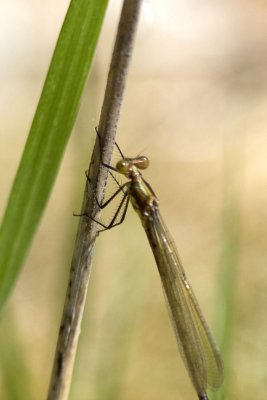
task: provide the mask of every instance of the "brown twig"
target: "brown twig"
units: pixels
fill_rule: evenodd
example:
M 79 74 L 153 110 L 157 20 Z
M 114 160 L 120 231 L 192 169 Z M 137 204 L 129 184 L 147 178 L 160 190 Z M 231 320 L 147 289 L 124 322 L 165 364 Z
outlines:
M 82 217 L 79 224 L 72 261 L 68 286 L 59 334 L 47 400 L 66 400 L 68 396 L 82 318 L 89 279 L 96 236 L 97 236 L 97 224 L 88 218 Z M 100 201 L 104 195 L 107 177 L 107 170 L 101 166 L 101 157 L 106 163 L 110 163 L 116 133 L 125 85 L 127 73 L 132 52 L 134 38 L 136 30 L 140 8 L 141 0 L 124 0 L 115 44 L 110 67 L 98 130 L 101 140 L 101 149 L 102 155 L 100 156 L 98 143 L 96 141 L 89 169 L 90 178 L 96 195 Z M 100 211 L 92 197 L 91 192 L 86 185 L 81 214 L 85 213 L 98 220 Z

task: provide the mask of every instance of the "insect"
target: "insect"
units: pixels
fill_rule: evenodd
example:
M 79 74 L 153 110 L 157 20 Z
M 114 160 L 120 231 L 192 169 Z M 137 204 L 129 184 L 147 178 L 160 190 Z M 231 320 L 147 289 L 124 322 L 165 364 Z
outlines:
M 147 157 L 141 156 L 134 158 L 125 158 L 116 143 L 122 158 L 117 164 L 115 168 L 103 163 L 108 168 L 110 173 L 120 187 L 103 205 L 99 204 L 100 209 L 106 207 L 120 192 L 124 195 L 113 218 L 108 226 L 96 221 L 102 226 L 103 230 L 109 229 L 123 222 L 130 201 L 140 219 L 145 231 L 157 265 L 168 306 L 169 312 L 180 352 L 194 387 L 200 400 L 208 400 L 207 389 L 217 390 L 223 382 L 223 363 L 214 338 L 205 320 L 191 286 L 187 278 L 173 240 L 169 233 L 159 210 L 159 201 L 150 185 L 143 177 L 141 171 L 149 167 L 149 161 Z M 120 185 L 110 170 L 114 171 L 125 176 L 128 180 L 125 184 Z M 119 213 L 122 213 L 121 219 L 116 223 Z M 81 214 L 91 218 L 88 214 Z

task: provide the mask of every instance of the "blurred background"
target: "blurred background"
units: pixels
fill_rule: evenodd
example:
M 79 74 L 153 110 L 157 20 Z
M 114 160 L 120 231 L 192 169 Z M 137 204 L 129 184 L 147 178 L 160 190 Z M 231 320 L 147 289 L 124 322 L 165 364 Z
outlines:
M 227 399 L 265 399 L 267 387 L 267 272 L 266 268 L 267 206 L 267 134 L 267 4 L 262 1 L 234 1 L 155 0 L 144 2 L 116 140 L 126 156 L 133 156 L 142 153 L 149 157 L 151 164 L 145 175 L 160 199 L 162 214 L 176 243 L 186 271 L 203 311 L 223 350 L 226 376 L 223 390 Z M 131 208 L 123 225 L 100 235 L 97 242 L 70 399 L 121 399 L 125 400 L 194 399 L 195 394 L 177 350 L 167 311 L 157 270 L 143 228 Z M 80 210 L 85 182 L 84 172 L 88 167 L 95 138 L 94 128 L 98 123 L 111 53 L 122 2 L 110 0 L 94 62 L 74 129 L 57 180 L 22 273 L 0 322 L 0 399 L 45 399 L 49 382 L 78 220 L 71 215 Z M 68 5 L 68 1 L 2 0 L 0 4 L 1 56 L 0 200 L 1 216 L 4 210 L 40 94 L 51 57 Z M 103 222 L 109 220 L 115 210 L 112 205 Z

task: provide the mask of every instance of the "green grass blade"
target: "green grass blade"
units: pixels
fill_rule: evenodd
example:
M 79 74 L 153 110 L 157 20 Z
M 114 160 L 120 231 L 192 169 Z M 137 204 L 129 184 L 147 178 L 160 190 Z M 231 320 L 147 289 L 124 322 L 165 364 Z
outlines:
M 218 345 L 219 345 L 224 363 L 224 379 L 223 386 L 215 393 L 210 394 L 210 400 L 222 400 L 230 397 L 229 393 L 231 385 L 231 356 L 234 325 L 235 305 L 235 292 L 237 281 L 237 271 L 240 249 L 240 207 L 239 203 L 242 166 L 242 146 L 243 140 L 242 136 L 236 134 L 237 138 L 228 138 L 225 144 L 224 177 L 224 192 L 221 235 L 222 240 L 221 253 L 219 262 L 218 281 L 216 293 L 216 311 L 215 324 L 216 328 L 215 333 Z
M 108 0 L 72 0 L 59 36 L 37 109 L 32 124 L 19 167 L 12 188 L 0 230 L 0 308 L 2 308 L 17 278 L 43 212 L 59 167 L 62 157 L 76 117 L 82 93 L 89 71 L 106 8 Z

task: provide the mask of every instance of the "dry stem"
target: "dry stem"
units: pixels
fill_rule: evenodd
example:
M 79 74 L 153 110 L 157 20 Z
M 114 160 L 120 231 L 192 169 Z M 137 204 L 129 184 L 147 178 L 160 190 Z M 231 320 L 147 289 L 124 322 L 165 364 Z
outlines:
M 76 352 L 89 279 L 96 236 L 97 236 L 97 224 L 86 217 L 82 217 L 79 224 L 72 261 L 68 286 L 59 334 L 48 396 L 47 400 L 66 400 L 68 397 L 72 373 Z M 136 30 L 141 2 L 141 0 L 124 0 L 123 6 L 109 72 L 107 84 L 98 129 L 101 139 L 102 160 L 106 163 L 110 163 L 118 123 L 127 73 L 132 52 L 134 38 Z M 103 199 L 107 176 L 107 170 L 101 166 L 98 141 L 96 141 L 89 170 L 92 185 L 98 198 Z M 93 200 L 91 192 L 86 185 L 82 209 L 82 213 L 86 213 L 98 220 L 100 211 Z

